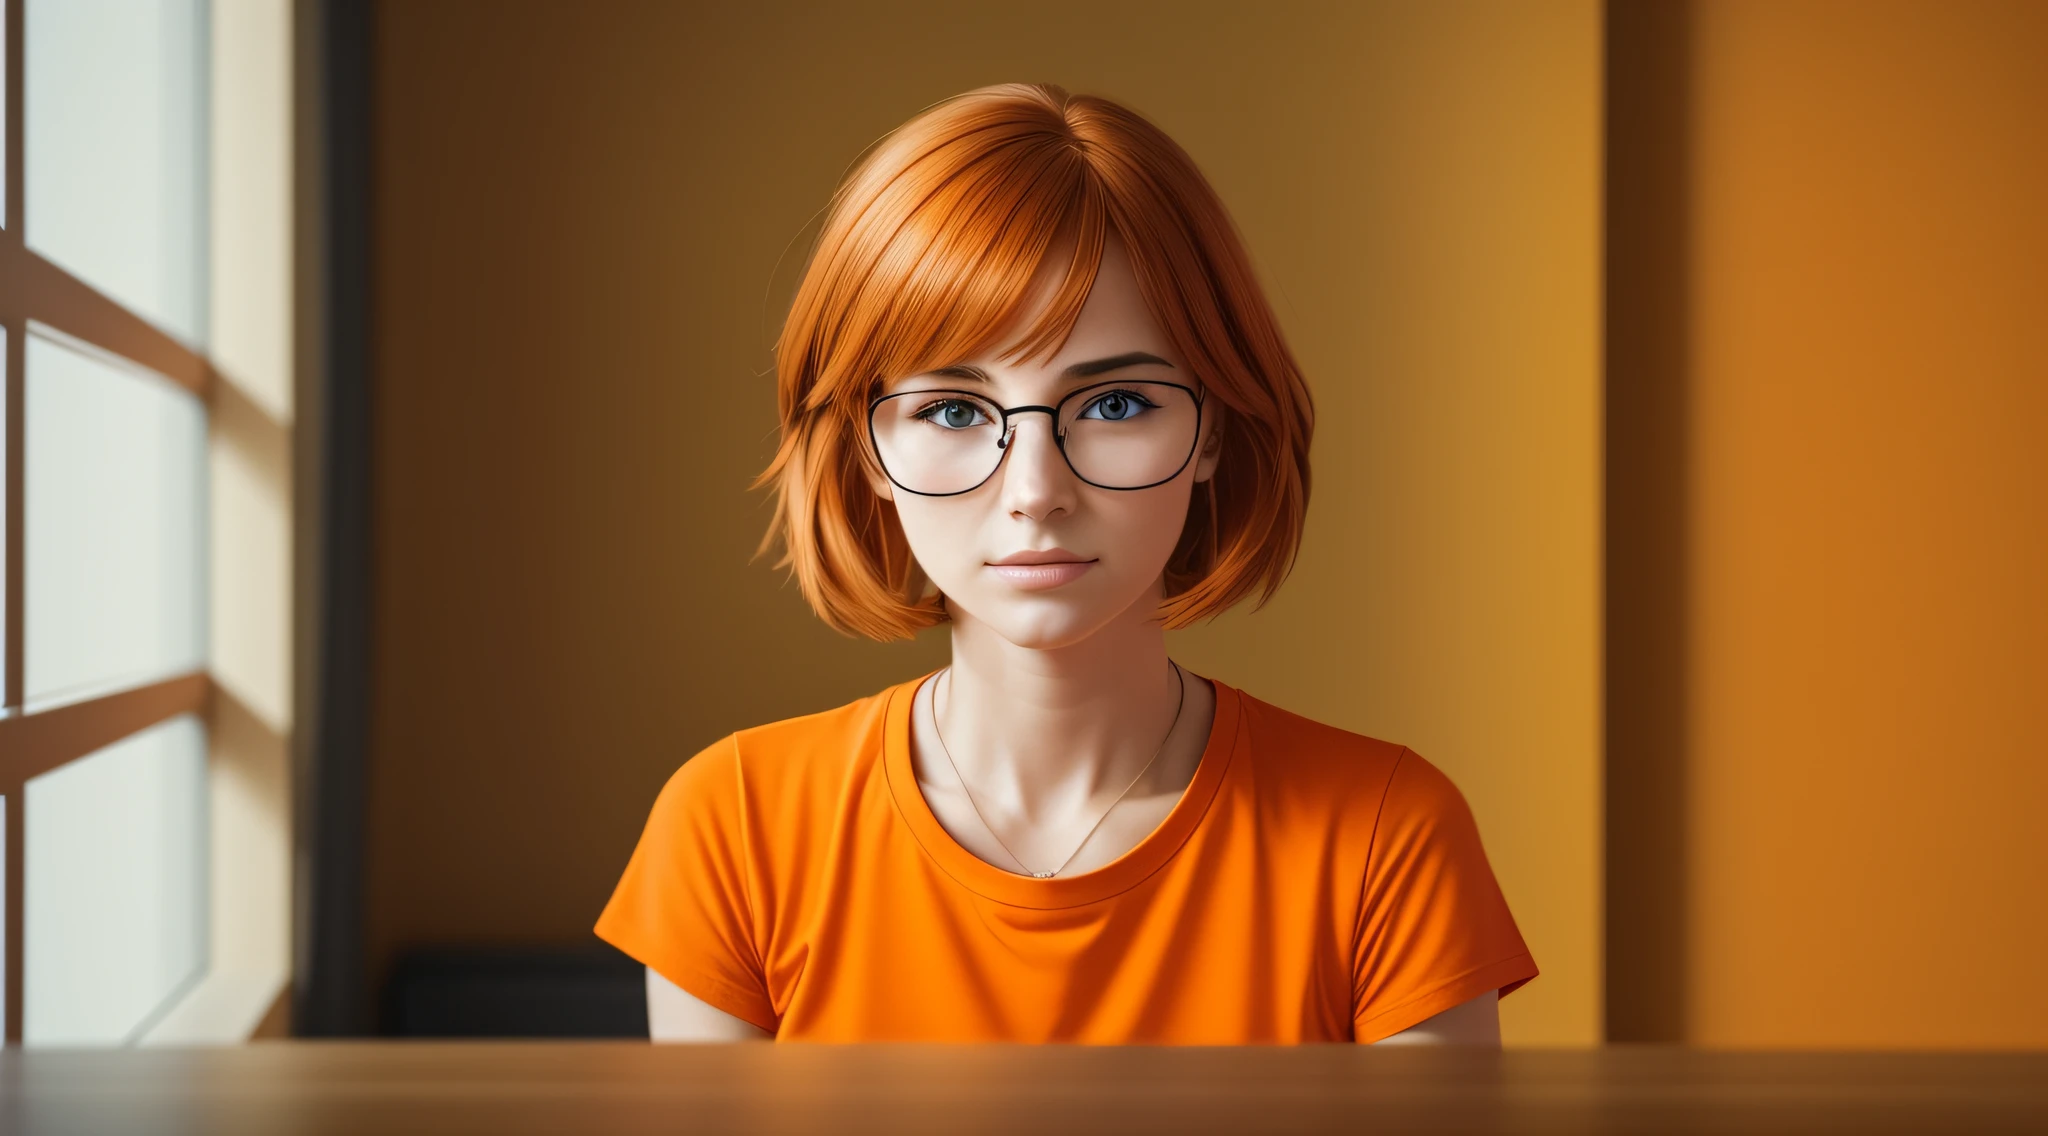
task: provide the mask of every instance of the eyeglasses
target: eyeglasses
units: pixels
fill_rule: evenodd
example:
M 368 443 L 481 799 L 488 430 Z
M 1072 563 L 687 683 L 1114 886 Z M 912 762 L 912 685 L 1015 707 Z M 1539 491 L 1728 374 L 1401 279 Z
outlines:
M 1191 388 L 1174 383 L 1117 381 L 1076 389 L 1053 406 L 1029 405 L 1005 408 L 980 395 L 962 390 L 916 390 L 878 397 L 870 403 L 869 434 L 887 477 L 900 489 L 922 496 L 951 496 L 973 491 L 991 478 L 1002 463 L 1015 433 L 1015 416 L 1033 412 L 1048 414 L 1054 426 L 1054 439 L 1070 469 L 1082 482 L 1104 489 L 1135 490 L 1160 485 L 1177 477 L 1192 457 L 1200 432 L 1201 400 Z

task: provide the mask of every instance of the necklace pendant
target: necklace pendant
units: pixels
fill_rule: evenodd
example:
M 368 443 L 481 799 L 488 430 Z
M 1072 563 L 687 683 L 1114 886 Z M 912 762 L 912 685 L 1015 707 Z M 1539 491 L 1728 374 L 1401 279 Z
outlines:
M 1052 878 L 1056 873 L 1051 870 L 1046 872 L 1033 872 L 1032 877 L 1038 879 L 1045 879 Z

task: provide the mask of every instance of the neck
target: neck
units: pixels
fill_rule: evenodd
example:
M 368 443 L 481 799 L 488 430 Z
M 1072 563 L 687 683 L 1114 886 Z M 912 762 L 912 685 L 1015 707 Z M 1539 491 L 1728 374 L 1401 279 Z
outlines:
M 1103 794 L 1120 792 L 1158 754 L 1176 715 L 1180 682 L 1169 663 L 1162 627 L 1153 619 L 1119 619 L 1079 643 L 1048 649 L 1020 647 L 963 612 L 952 625 L 952 666 L 937 688 L 938 718 L 948 754 L 975 792 L 993 799 L 1000 810 L 1030 819 L 1069 812 Z M 1148 787 L 1140 784 L 1132 790 L 1141 796 Z

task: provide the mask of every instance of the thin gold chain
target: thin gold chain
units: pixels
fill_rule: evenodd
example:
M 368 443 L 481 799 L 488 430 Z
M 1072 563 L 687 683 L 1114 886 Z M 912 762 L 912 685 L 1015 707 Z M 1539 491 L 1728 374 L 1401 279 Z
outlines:
M 1085 846 L 1109 814 L 1128 794 L 1158 760 L 1176 728 L 1184 706 L 1185 696 L 1185 677 L 1177 664 L 1169 660 L 1177 678 L 1178 692 L 1175 714 L 1167 732 L 1153 756 L 1125 788 L 1096 819 L 1094 823 L 1066 859 L 1055 869 L 1043 873 L 1034 871 L 1017 856 L 1002 839 L 980 810 L 974 796 L 950 755 L 940 728 L 937 708 L 938 691 L 935 683 L 930 711 L 932 723 L 941 751 L 968 801 L 972 810 L 987 832 L 1026 875 L 1039 879 L 1053 878 L 1065 869 Z M 950 665 L 942 675 L 950 691 Z

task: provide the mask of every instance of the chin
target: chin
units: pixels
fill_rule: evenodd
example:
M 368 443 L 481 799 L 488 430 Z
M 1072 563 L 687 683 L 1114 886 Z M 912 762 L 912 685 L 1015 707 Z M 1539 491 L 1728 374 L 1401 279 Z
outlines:
M 1100 623 L 1086 623 L 1076 620 L 1033 618 L 1015 618 L 985 621 L 1005 639 L 1018 647 L 1034 650 L 1049 651 L 1071 647 L 1085 641 L 1101 627 Z
M 1077 595 L 1068 597 L 1006 595 L 1001 597 L 973 596 L 963 601 L 953 598 L 970 616 L 1016 646 L 1036 650 L 1057 650 L 1080 644 L 1115 621 L 1127 605 L 1102 602 L 1101 597 Z

